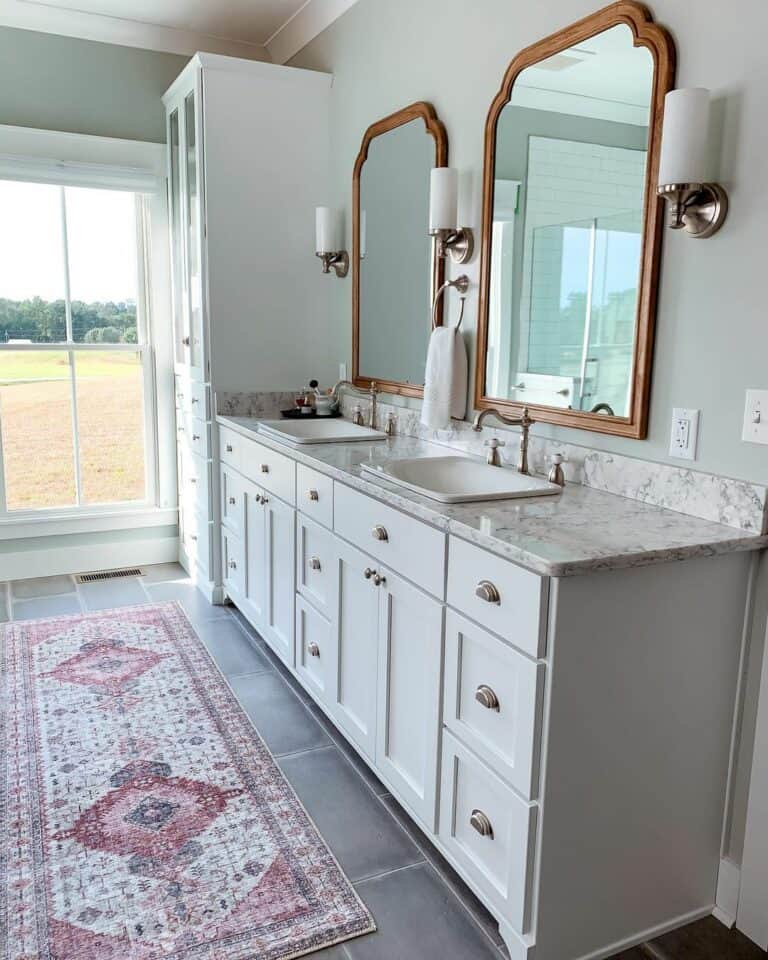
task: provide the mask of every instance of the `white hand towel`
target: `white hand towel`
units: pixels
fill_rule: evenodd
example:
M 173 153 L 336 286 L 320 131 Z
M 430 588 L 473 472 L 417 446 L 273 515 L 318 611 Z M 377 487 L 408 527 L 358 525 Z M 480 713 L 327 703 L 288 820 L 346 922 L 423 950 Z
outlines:
M 463 336 L 457 327 L 438 326 L 433 331 L 430 338 L 426 365 L 424 395 L 421 416 L 421 423 L 432 429 L 449 429 L 451 418 L 463 419 L 466 411 L 467 376 L 467 354 Z

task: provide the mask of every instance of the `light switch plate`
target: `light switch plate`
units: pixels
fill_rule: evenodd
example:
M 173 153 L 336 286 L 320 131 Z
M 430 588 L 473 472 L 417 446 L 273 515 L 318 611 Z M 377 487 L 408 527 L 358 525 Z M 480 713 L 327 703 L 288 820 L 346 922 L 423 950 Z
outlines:
M 744 441 L 753 443 L 768 444 L 768 390 L 748 389 L 746 393 L 746 399 L 742 437 Z
M 694 461 L 696 457 L 700 410 L 687 408 L 673 408 L 669 453 L 671 457 Z

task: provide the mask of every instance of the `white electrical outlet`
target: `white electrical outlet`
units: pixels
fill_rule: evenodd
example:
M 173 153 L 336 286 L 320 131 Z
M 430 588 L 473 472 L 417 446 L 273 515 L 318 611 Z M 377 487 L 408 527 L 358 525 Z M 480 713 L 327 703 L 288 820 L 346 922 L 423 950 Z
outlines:
M 674 408 L 672 414 L 672 421 L 669 454 L 673 457 L 692 461 L 696 459 L 700 410 L 685 408 Z
M 348 371 L 347 364 L 343 362 L 339 364 L 339 379 L 344 380 L 348 379 L 347 374 L 347 369 Z
M 746 391 L 746 399 L 742 438 L 745 442 L 768 444 L 768 390 L 761 390 L 751 389 Z

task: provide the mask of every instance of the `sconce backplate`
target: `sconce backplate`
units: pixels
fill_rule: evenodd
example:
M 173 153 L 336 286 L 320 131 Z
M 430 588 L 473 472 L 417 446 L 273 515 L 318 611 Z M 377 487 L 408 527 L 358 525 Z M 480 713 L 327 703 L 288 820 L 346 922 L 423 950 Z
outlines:
M 728 193 L 719 183 L 697 183 L 660 185 L 657 192 L 669 203 L 669 226 L 673 229 L 683 229 L 690 236 L 697 239 L 705 239 L 717 232 L 725 221 L 728 211 Z

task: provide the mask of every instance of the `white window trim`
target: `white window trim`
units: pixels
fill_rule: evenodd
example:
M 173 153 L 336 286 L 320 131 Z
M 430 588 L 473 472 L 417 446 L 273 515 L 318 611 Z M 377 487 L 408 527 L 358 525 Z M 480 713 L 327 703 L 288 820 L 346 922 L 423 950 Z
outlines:
M 154 502 L 98 505 L 15 512 L 0 519 L 0 539 L 74 532 L 82 533 L 125 528 L 127 522 L 149 526 L 176 522 L 178 504 L 176 475 L 173 364 L 170 300 L 170 278 L 164 145 L 0 125 L 0 177 L 58 184 L 128 190 L 146 196 L 145 241 L 151 284 L 140 274 L 140 282 L 146 283 L 146 303 L 147 345 L 143 346 L 145 362 L 150 364 L 151 396 L 146 415 L 154 421 L 155 451 L 153 471 Z M 83 351 L 89 345 L 43 344 L 40 348 Z M 138 350 L 134 344 L 122 348 Z

